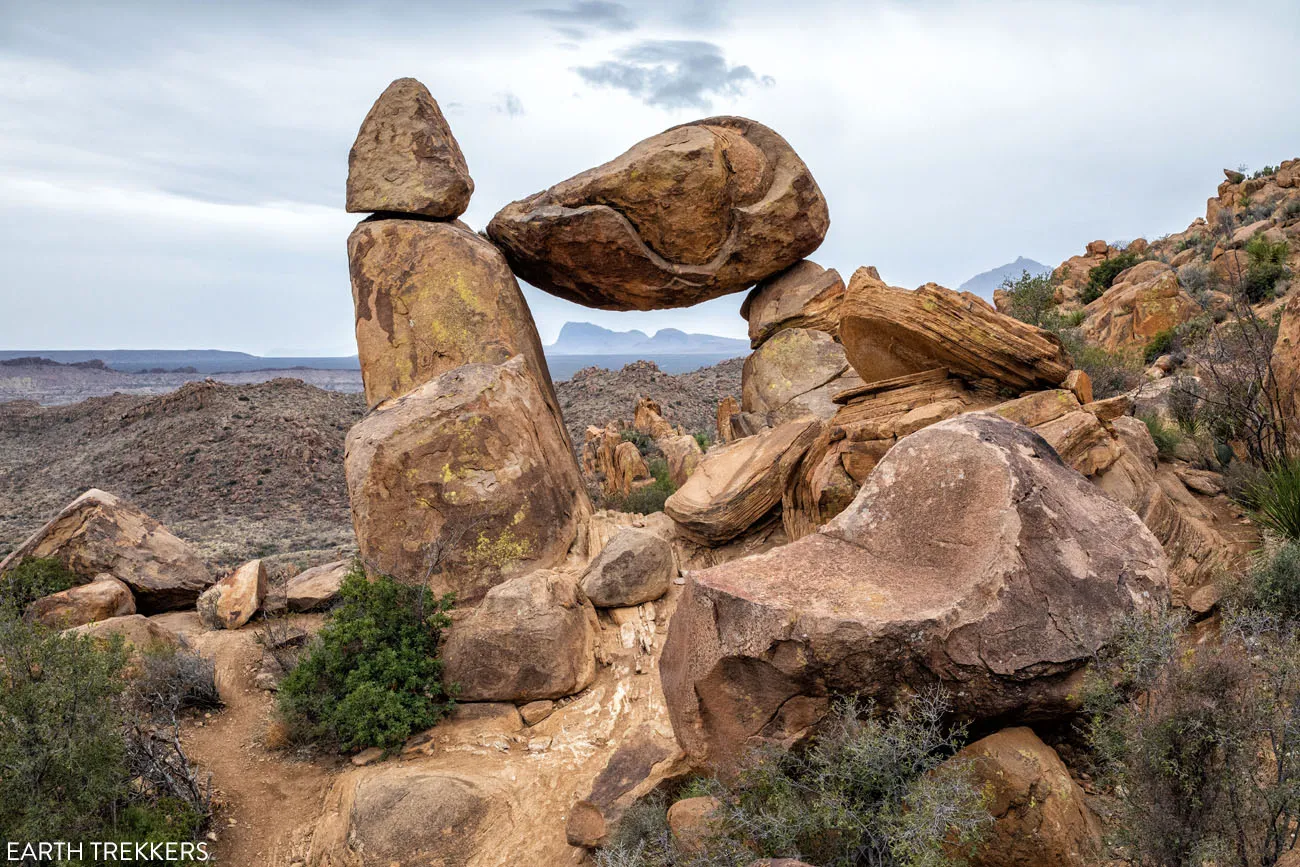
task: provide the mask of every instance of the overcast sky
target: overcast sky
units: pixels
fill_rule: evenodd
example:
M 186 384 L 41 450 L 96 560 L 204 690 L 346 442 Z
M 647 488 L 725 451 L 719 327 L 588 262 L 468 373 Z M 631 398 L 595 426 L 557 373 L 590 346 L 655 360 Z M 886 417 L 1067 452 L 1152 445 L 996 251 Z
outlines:
M 354 354 L 345 240 L 357 217 L 343 213 L 347 151 L 371 102 L 394 77 L 417 76 L 437 97 L 466 156 L 477 188 L 465 221 L 480 229 L 501 206 L 615 156 L 640 139 L 678 123 L 715 114 L 742 114 L 775 127 L 805 159 L 829 201 L 832 229 L 814 259 L 848 276 L 859 265 L 875 264 L 888 282 L 911 287 L 931 280 L 951 286 L 1022 254 L 1054 266 L 1095 238 L 1128 239 L 1180 230 L 1202 212 L 1225 167 L 1260 166 L 1300 154 L 1300 2 L 1269 2 L 798 2 L 763 0 L 729 3 L 484 0 L 460 2 L 0 2 L 0 348 L 227 348 L 266 354 Z M 687 310 L 635 314 L 587 310 L 526 288 L 544 343 L 569 319 L 651 331 L 664 326 L 742 336 L 738 294 Z

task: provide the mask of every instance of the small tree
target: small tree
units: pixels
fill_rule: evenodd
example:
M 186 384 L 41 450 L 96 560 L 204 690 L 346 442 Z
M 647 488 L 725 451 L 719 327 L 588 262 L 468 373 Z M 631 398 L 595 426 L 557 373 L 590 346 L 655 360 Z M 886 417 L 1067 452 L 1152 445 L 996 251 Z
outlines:
M 1009 314 L 1017 319 L 1040 328 L 1047 328 L 1055 323 L 1058 318 L 1055 314 L 1057 286 L 1050 273 L 1032 275 L 1024 269 L 1020 277 L 1013 279 L 1009 277 L 999 287 L 1006 292 L 1009 300 Z

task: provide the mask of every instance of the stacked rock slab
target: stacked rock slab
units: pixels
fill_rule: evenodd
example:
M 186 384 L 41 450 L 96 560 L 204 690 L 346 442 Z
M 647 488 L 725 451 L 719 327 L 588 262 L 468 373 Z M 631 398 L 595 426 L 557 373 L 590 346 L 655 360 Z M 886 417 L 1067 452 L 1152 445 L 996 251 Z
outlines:
M 660 668 L 673 727 L 679 742 L 695 761 L 715 767 L 730 767 L 756 739 L 784 739 L 795 724 L 807 725 L 808 710 L 834 693 L 856 693 L 887 705 L 909 691 L 935 683 L 948 689 L 956 712 L 968 719 L 1051 718 L 1077 709 L 1077 673 L 1110 638 L 1118 614 L 1152 608 L 1168 597 L 1166 562 L 1160 544 L 1137 517 L 1064 464 L 1045 441 L 1027 428 L 995 415 L 970 412 L 903 438 L 881 461 L 848 509 L 816 533 L 764 554 L 688 574 L 685 592 L 671 622 Z
M 530 311 L 506 260 L 494 245 L 455 220 L 467 207 L 473 187 L 464 158 L 433 96 L 415 79 L 398 79 L 378 98 L 362 125 L 349 158 L 347 210 L 376 212 L 357 226 L 348 243 L 359 355 L 370 413 L 349 435 L 345 464 L 360 553 L 368 570 L 429 583 L 474 602 L 492 585 L 531 569 L 557 565 L 566 555 L 579 524 L 590 511 Z

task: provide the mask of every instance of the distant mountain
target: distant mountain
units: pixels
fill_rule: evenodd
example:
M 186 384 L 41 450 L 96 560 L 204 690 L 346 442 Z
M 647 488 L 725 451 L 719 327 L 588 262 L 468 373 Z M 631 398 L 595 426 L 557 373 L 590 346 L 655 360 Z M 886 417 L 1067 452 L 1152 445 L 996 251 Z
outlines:
M 993 291 L 1001 286 L 1005 280 L 1019 278 L 1026 270 L 1033 276 L 1051 272 L 1051 268 L 1031 259 L 1019 256 L 1015 261 L 992 269 L 979 274 L 962 283 L 958 288 L 963 291 L 968 291 L 991 299 Z
M 703 334 L 687 333 L 675 328 L 664 328 L 650 336 L 639 330 L 618 332 L 589 323 L 568 322 L 563 326 L 555 343 L 545 348 L 547 355 L 616 355 L 643 354 L 700 355 L 747 354 L 749 350 L 749 340 Z
M 73 364 L 97 360 L 103 361 L 110 369 L 127 372 L 191 369 L 199 373 L 219 373 L 304 368 L 330 370 L 359 370 L 358 357 L 264 357 L 236 351 L 214 350 L 25 350 L 0 350 L 0 361 L 34 356 L 65 364 Z

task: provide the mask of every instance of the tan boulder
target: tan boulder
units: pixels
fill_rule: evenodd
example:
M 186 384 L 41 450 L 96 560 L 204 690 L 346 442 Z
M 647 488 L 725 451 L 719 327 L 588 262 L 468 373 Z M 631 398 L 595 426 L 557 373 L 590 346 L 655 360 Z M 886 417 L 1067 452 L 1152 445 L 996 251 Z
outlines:
M 128 585 L 105 573 L 89 583 L 77 586 L 36 600 L 29 605 L 23 615 L 25 620 L 56 628 L 69 628 L 106 619 L 136 614 L 134 598 Z
M 573 804 L 565 825 L 566 838 L 570 845 L 590 848 L 604 845 L 614 835 L 623 816 L 629 807 L 667 779 L 679 775 L 683 770 L 679 761 L 679 752 L 671 738 L 652 725 L 642 725 L 630 732 L 610 757 L 593 782 L 588 794 Z
M 488 225 L 488 235 L 502 247 L 515 272 L 532 285 L 577 303 L 604 309 L 641 310 L 681 307 L 744 289 L 798 262 L 819 246 L 830 223 L 825 200 L 803 161 L 777 133 L 754 121 L 737 117 L 715 117 L 678 126 L 639 143 L 620 157 L 502 209 Z
M 1088 284 L 1089 273 L 1092 269 L 1120 251 L 1111 249 L 1105 241 L 1093 241 L 1088 244 L 1083 255 L 1069 258 L 1053 271 L 1052 280 L 1056 288 L 1055 301 L 1059 304 L 1076 306 Z
M 1272 370 L 1281 404 L 1293 417 L 1300 417 L 1300 407 L 1297 402 L 1300 391 L 1300 292 L 1292 292 L 1284 307 L 1272 356 Z
M 999 313 L 980 297 L 929 284 L 912 291 L 891 287 L 860 269 L 853 275 L 841 309 L 840 334 L 849 362 L 866 384 L 943 367 L 970 380 L 985 380 L 1016 390 L 1057 387 L 1072 369 L 1066 352 L 1056 336 Z
M 615 534 L 588 567 L 581 580 L 581 588 L 593 605 L 600 608 L 613 608 L 639 605 L 657 599 L 667 592 L 677 572 L 672 545 L 653 532 L 635 528 L 625 528 Z
M 617 423 L 611 423 L 604 428 L 589 426 L 585 432 L 582 453 L 582 471 L 600 490 L 605 496 L 612 497 L 625 496 L 633 490 L 651 482 L 652 478 L 647 464 L 634 443 L 623 439 L 622 432 Z
M 550 570 L 540 570 L 507 581 L 490 589 L 476 608 L 457 619 L 447 633 L 443 657 L 446 680 L 460 685 L 459 699 L 467 702 L 494 701 L 522 702 L 558 698 L 582 691 L 595 677 L 596 613 L 571 576 Z
M 647 397 L 641 397 L 635 407 L 633 425 L 635 430 L 656 440 L 679 435 L 683 432 L 663 418 L 663 411 L 660 405 L 652 399 Z
M 1142 348 L 1154 337 L 1202 314 L 1202 309 L 1180 286 L 1176 272 L 1172 267 L 1156 260 L 1148 260 L 1120 273 L 1112 287 L 1086 307 L 1087 315 L 1081 327 L 1085 338 L 1111 352 Z
M 260 608 L 267 594 L 267 573 L 263 560 L 257 559 L 244 564 L 209 588 L 200 596 L 196 606 L 204 622 L 212 628 L 237 629 L 246 624 Z
M 689 574 L 659 663 L 668 709 L 678 741 L 694 761 L 722 769 L 735 763 L 752 739 L 785 738 L 790 705 L 848 691 L 888 706 L 899 696 L 936 683 L 949 689 L 956 714 L 971 720 L 1055 718 L 1078 710 L 1078 673 L 1111 638 L 1116 617 L 1128 611 L 1152 609 L 1167 598 L 1166 560 L 1160 545 L 1138 518 L 1071 469 L 1031 430 L 990 413 L 966 413 L 902 439 L 880 461 L 850 507 L 814 534 L 766 553 Z
M 1044 438 L 1053 447 L 1064 462 L 1085 476 L 1093 476 L 1111 466 L 1119 457 L 1122 447 L 1093 413 L 1077 410 L 1034 427 L 1035 432 Z
M 591 508 L 563 426 L 545 400 L 544 391 L 521 356 L 499 365 L 473 364 L 454 369 L 369 413 L 347 436 L 345 468 L 360 556 L 368 571 L 391 575 L 401 580 L 427 580 L 436 592 L 455 592 L 462 603 L 480 599 L 489 587 L 509 578 L 562 562 Z
M 1077 397 L 1069 390 L 1063 388 L 1036 392 L 996 405 L 991 411 L 1020 424 L 1033 427 L 1053 421 L 1067 414 L 1080 409 L 1080 403 Z
M 713 826 L 720 803 L 716 798 L 704 796 L 681 799 L 672 804 L 668 810 L 666 818 L 669 829 L 679 850 L 688 854 L 697 854 L 706 851 L 709 839 L 716 833 Z
M 184 647 L 184 641 L 177 633 L 140 614 L 130 614 L 84 624 L 70 629 L 68 633 L 105 641 L 119 635 L 134 654 L 164 650 L 176 650 Z
M 776 413 L 792 402 L 838 378 L 849 368 L 844 349 L 827 332 L 806 328 L 786 328 L 771 336 L 745 359 L 742 376 L 742 411 L 763 414 Z M 816 414 L 827 418 L 834 414 L 835 407 L 828 395 L 822 402 L 826 411 Z
M 1073 392 L 1078 401 L 1082 404 L 1093 403 L 1094 396 L 1091 378 L 1087 372 L 1076 368 L 1070 372 L 1062 383 L 1063 387 Z
M 349 153 L 346 204 L 347 212 L 395 212 L 417 214 L 443 219 L 454 219 L 466 210 L 474 187 L 463 155 L 437 103 L 424 85 L 412 78 L 400 78 L 391 83 L 369 110 Z
M 518 353 L 526 359 L 553 408 L 558 407 L 535 325 L 518 283 L 497 247 L 460 224 L 419 220 L 387 219 L 363 221 L 352 231 L 347 244 L 356 320 L 356 336 L 368 406 L 399 396 L 445 372 L 468 363 L 501 364 Z
M 778 503 L 800 459 L 819 431 L 820 423 L 811 418 L 787 423 L 709 451 L 688 481 L 666 500 L 664 511 L 690 537 L 708 543 L 725 542 L 738 536 L 766 515 Z
M 288 611 L 305 612 L 322 610 L 330 607 L 337 598 L 343 581 L 353 566 L 350 561 L 342 560 L 310 568 L 289 579 L 286 588 L 286 600 Z
M 839 322 L 839 308 L 845 293 L 845 284 L 836 269 L 826 269 L 811 260 L 803 260 L 778 274 L 762 281 L 751 291 L 742 304 L 740 314 L 747 320 L 751 348 L 758 348 L 762 342 L 782 329 L 797 328 L 820 330 L 837 337 Z
M 669 478 L 674 486 L 679 487 L 685 484 L 697 469 L 703 457 L 703 451 L 695 437 L 688 434 L 680 434 L 656 440 L 656 444 L 663 453 L 668 466 Z
M 1100 822 L 1087 806 L 1083 791 L 1072 778 L 1059 756 L 1027 727 L 1005 729 L 968 745 L 957 754 L 956 761 L 968 762 L 975 779 L 989 798 L 988 809 L 994 818 L 991 831 L 977 847 L 969 862 L 976 867 L 1090 867 L 1101 861 L 1102 840 Z
M 742 411 L 739 403 L 734 396 L 728 395 L 719 402 L 716 427 L 717 437 L 717 442 L 724 444 L 732 442 L 738 437 L 738 433 L 733 425 L 733 419 Z
M 86 582 L 106 572 L 131 587 L 137 609 L 146 614 L 190 606 L 213 579 L 196 552 L 157 521 L 132 504 L 100 489 L 89 489 L 0 562 L 1 576 L 27 558 L 56 558 Z

